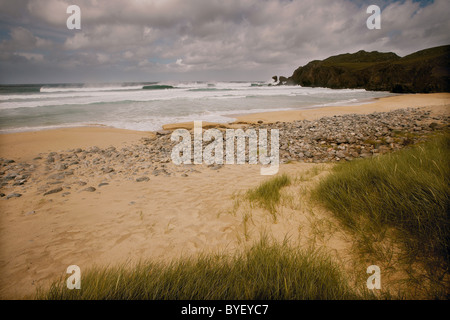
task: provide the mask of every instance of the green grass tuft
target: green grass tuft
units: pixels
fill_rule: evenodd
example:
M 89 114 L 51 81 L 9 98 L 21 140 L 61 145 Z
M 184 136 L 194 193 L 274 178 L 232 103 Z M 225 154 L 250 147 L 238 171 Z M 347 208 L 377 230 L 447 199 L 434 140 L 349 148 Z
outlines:
M 302 251 L 285 243 L 272 243 L 264 239 L 245 251 L 232 256 L 205 254 L 196 258 L 182 259 L 162 264 L 151 262 L 141 263 L 131 268 L 124 265 L 112 268 L 94 268 L 81 274 L 81 290 L 68 290 L 64 279 L 53 283 L 49 290 L 39 290 L 36 299 L 79 299 L 100 300 L 104 299 L 135 300 L 151 299 L 162 300 L 213 300 L 220 299 L 229 300 L 256 299 L 260 300 L 273 299 L 293 300 L 314 299 L 361 299 L 360 295 L 350 288 L 347 281 L 337 266 L 329 257 L 317 251 Z
M 289 176 L 285 174 L 282 174 L 266 181 L 256 188 L 248 191 L 246 195 L 248 199 L 252 202 L 256 202 L 259 206 L 269 211 L 272 215 L 276 222 L 276 207 L 280 201 L 281 196 L 280 191 L 283 187 L 287 186 L 292 182 Z

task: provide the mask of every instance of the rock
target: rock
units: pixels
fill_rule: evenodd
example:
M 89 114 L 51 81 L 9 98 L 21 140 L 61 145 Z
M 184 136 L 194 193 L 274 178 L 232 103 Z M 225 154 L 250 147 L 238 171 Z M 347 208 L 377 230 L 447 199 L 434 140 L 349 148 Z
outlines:
M 10 173 L 8 174 L 2 179 L 6 180 L 6 181 L 15 179 L 17 175 L 17 173 Z
M 345 156 L 344 152 L 340 151 L 338 151 L 337 153 L 336 151 L 336 156 L 339 158 L 345 158 Z
M 91 192 L 95 192 L 96 190 L 96 188 L 91 186 L 91 187 L 86 188 L 81 191 Z
M 64 189 L 62 187 L 58 187 L 58 188 L 53 189 L 44 193 L 44 196 L 60 192 Z
M 6 199 L 14 198 L 17 197 L 17 198 L 22 196 L 22 194 L 16 193 L 10 193 L 12 194 L 8 194 L 6 197 Z
M 136 179 L 136 182 L 146 182 L 150 180 L 150 178 L 145 176 L 141 177 L 140 177 Z
M 283 76 L 280 76 L 279 79 L 279 84 L 286 84 L 286 83 L 288 80 L 289 79 Z
M 56 170 L 61 171 L 65 170 L 66 168 L 67 170 L 67 165 L 63 163 L 61 163 L 56 166 Z
M 15 178 L 16 181 L 25 180 L 30 176 L 28 175 L 20 174 L 22 175 L 17 175 Z
M 160 130 L 156 132 L 157 136 L 161 136 L 168 135 L 172 133 L 172 131 L 168 130 Z
M 61 173 L 57 173 L 57 174 L 50 175 L 48 178 L 50 179 L 59 180 L 63 180 L 65 177 L 65 175 Z
M 439 124 L 435 122 L 433 122 L 428 126 L 433 130 L 434 130 L 439 127 Z
M 5 194 L 4 193 L 0 193 L 0 197 L 5 197 Z
M 110 184 L 105 182 L 104 182 L 102 183 L 101 183 L 97 186 L 100 187 L 105 186 Z
M 48 185 L 52 185 L 61 184 L 64 182 L 61 180 L 57 180 L 55 181 L 47 182 Z
M 158 176 L 161 172 L 161 170 L 156 169 L 151 173 L 155 176 Z
M 14 186 L 18 186 L 22 185 L 26 182 L 28 181 L 25 179 L 21 179 L 23 180 L 19 180 L 13 183 Z

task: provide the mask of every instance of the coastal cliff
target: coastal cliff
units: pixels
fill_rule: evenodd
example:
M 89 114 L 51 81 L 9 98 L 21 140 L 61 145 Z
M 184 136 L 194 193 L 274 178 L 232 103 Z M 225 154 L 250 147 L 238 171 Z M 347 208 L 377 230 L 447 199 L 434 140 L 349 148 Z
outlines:
M 350 88 L 361 88 L 374 91 L 388 91 L 396 93 L 417 93 L 450 92 L 450 45 L 422 50 L 401 58 L 395 53 L 366 52 L 362 50 L 352 54 L 343 54 L 330 57 L 324 60 L 315 60 L 295 70 L 293 74 L 283 84 L 298 85 L 307 87 Z

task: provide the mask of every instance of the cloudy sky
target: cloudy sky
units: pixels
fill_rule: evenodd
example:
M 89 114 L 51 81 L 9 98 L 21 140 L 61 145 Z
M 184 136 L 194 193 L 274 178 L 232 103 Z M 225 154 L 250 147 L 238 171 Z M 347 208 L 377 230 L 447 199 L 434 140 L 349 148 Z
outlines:
M 351 0 L 122 0 L 0 0 L 0 83 L 106 82 L 140 81 L 251 80 L 268 80 L 274 75 L 290 76 L 297 67 L 315 59 L 322 59 L 331 55 L 362 50 L 392 51 L 401 56 L 426 48 L 450 43 L 450 4 L 448 0 L 421 1 Z M 372 4 L 378 5 L 381 9 L 381 30 L 369 30 L 365 24 L 369 16 L 365 10 Z M 65 23 L 70 16 L 66 11 L 70 4 L 77 4 L 81 10 L 81 30 L 69 30 Z

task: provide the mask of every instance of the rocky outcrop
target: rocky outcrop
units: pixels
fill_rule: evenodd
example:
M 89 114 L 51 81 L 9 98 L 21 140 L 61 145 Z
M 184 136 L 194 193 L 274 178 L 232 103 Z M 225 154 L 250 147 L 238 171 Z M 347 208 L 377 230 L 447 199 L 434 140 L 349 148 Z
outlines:
M 393 53 L 386 53 L 361 51 L 351 54 L 343 54 L 331 57 L 321 61 L 315 60 L 295 70 L 292 76 L 287 79 L 286 84 L 294 84 L 309 87 L 348 88 L 361 88 L 376 91 L 388 91 L 396 93 L 417 93 L 450 92 L 450 45 L 422 50 L 402 58 Z

